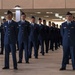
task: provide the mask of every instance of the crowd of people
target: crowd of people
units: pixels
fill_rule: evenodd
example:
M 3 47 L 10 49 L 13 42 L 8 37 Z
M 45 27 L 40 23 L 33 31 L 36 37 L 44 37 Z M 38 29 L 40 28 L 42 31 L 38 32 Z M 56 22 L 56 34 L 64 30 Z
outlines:
M 12 21 L 13 14 L 12 12 L 8 10 L 7 13 L 7 20 L 4 18 L 0 28 L 1 36 L 1 48 L 0 55 L 5 54 L 5 55 L 5 61 L 3 69 L 9 69 L 9 53 L 11 52 L 13 60 L 13 63 L 14 69 L 17 69 L 17 63 L 23 63 L 22 62 L 23 56 L 23 49 L 25 53 L 24 54 L 24 58 L 26 63 L 29 63 L 29 59 L 32 58 L 32 46 L 34 49 L 34 55 L 35 59 L 38 59 L 38 54 L 40 49 L 40 52 L 44 57 L 45 53 L 48 53 L 50 49 L 51 50 L 53 51 L 58 49 L 62 43 L 62 39 L 60 34 L 60 30 L 56 24 L 50 21 L 49 20 L 49 25 L 46 24 L 46 20 L 42 20 L 41 18 L 38 19 L 39 23 L 39 24 L 36 23 L 36 19 L 33 15 L 31 18 L 31 22 L 26 21 L 26 15 L 23 11 L 21 14 L 21 20 L 18 22 L 17 22 L 13 20 Z M 19 55 L 18 53 L 19 58 L 18 62 L 17 61 L 16 54 L 17 48 L 19 52 Z M 39 50 L 39 46 L 41 47 Z M 43 25 L 42 23 L 43 21 Z M 5 53 L 4 52 L 5 50 Z

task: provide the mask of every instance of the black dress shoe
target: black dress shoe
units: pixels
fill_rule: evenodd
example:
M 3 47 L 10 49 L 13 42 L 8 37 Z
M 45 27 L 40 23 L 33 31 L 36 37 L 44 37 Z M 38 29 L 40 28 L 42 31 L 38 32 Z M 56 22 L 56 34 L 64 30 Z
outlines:
M 45 52 L 43 52 L 42 54 L 44 57 L 45 53 Z
M 9 67 L 4 67 L 1 69 L 9 69 Z
M 47 51 L 46 53 L 48 53 Z
M 72 69 L 75 70 L 75 68 Z
M 18 68 L 16 67 L 13 69 L 18 70 Z
M 69 64 L 69 62 L 66 63 Z
M 56 51 L 58 48 L 55 48 Z
M 30 64 L 28 63 L 30 62 L 26 61 L 27 64 Z
M 22 61 L 18 61 L 18 63 L 22 63 Z
M 53 48 L 52 51 L 54 51 Z
M 3 55 L 3 53 L 0 53 L 0 55 Z
M 40 53 L 42 53 L 41 51 Z
M 29 58 L 32 58 L 30 55 Z
M 60 68 L 60 71 L 66 70 L 66 68 Z
M 43 57 L 45 54 L 42 54 Z

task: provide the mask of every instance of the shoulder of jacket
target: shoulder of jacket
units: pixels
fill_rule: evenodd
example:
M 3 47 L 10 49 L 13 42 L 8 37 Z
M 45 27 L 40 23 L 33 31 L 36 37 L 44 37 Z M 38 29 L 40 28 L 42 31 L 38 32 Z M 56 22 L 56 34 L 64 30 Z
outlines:
M 67 23 L 65 22 L 64 22 L 60 25 L 63 26 Z

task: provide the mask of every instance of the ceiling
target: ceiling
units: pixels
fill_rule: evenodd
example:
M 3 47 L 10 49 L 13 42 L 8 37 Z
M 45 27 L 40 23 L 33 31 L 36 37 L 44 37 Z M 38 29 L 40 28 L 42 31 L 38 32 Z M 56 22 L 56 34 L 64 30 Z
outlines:
M 51 20 L 56 19 L 60 19 L 56 17 L 55 18 L 55 13 L 59 13 L 60 16 L 63 16 L 64 19 L 66 13 L 69 11 L 75 11 L 75 9 L 21 9 L 22 11 L 26 13 L 27 17 L 28 18 L 32 16 L 32 15 L 38 18 L 40 17 L 44 19 Z M 0 16 L 5 16 L 5 14 L 4 14 L 7 10 L 6 9 L 2 9 L 2 11 L 0 8 Z M 15 16 L 15 11 L 17 10 L 13 9 L 10 9 L 14 14 Z M 72 14 L 75 16 L 75 13 Z M 62 21 L 62 20 L 63 19 L 59 20 Z

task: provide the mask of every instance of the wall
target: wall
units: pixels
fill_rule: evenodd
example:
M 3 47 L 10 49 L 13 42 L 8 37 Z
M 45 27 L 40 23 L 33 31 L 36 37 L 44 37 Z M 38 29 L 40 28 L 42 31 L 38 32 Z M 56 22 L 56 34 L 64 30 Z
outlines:
M 75 8 L 75 0 L 66 0 L 66 8 Z
M 26 9 L 32 9 L 32 4 L 33 6 L 32 1 L 33 0 L 3 0 L 3 9 L 12 9 L 17 5 L 21 6 L 21 8 Z
M 34 8 L 37 9 L 42 9 L 47 8 L 45 9 L 56 8 L 65 8 L 65 0 L 34 0 Z
M 22 7 L 20 8 L 27 9 L 34 9 L 32 8 L 37 9 L 52 9 L 53 7 L 53 9 L 57 8 L 55 9 L 60 8 L 75 8 L 75 0 L 0 0 L 0 9 L 12 9 L 16 6 L 14 5 L 19 5 Z
M 0 1 L 0 10 L 1 8 L 1 0 Z

